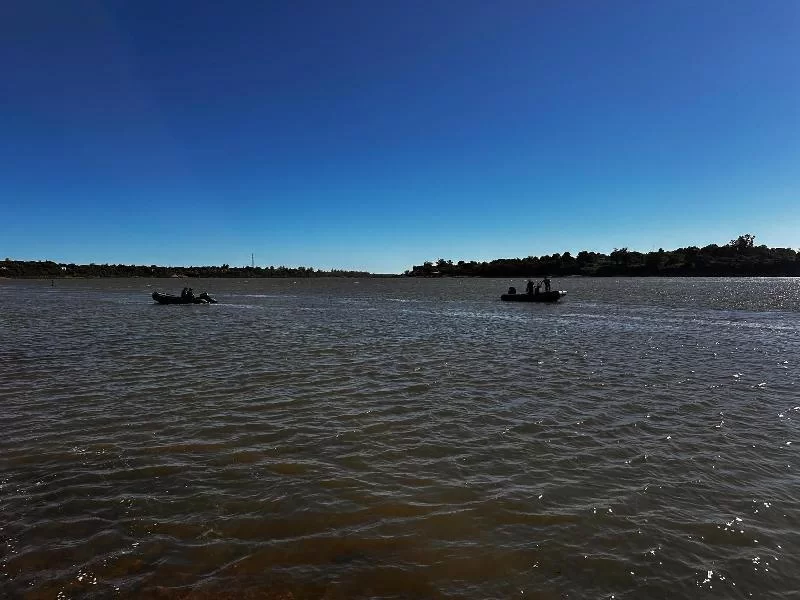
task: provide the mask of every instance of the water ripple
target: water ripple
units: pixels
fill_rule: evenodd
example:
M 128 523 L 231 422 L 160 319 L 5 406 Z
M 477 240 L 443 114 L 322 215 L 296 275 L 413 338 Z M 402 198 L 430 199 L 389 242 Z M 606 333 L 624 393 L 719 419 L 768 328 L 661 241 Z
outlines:
M 786 598 L 796 591 L 800 520 L 796 499 L 800 409 L 797 403 L 800 290 L 791 280 L 570 280 L 567 300 L 555 306 L 505 306 L 496 299 L 506 280 L 400 280 L 200 281 L 223 302 L 212 306 L 154 306 L 144 280 L 63 281 L 55 291 L 43 282 L 0 282 L 5 325 L 0 330 L 0 401 L 4 406 L 0 459 L 0 588 L 12 598 L 448 597 L 453 598 L 563 597 L 634 598 Z

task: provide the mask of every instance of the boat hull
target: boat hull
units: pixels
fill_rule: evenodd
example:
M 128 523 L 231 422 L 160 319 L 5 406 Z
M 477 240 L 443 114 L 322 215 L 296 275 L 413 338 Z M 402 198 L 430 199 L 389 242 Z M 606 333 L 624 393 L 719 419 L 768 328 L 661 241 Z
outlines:
M 204 292 L 200 295 L 189 298 L 168 294 L 164 294 L 153 291 L 152 296 L 153 300 L 160 304 L 205 304 L 216 303 L 217 301 Z
M 501 294 L 501 300 L 505 301 L 516 302 L 555 302 L 562 298 L 566 293 L 566 291 L 560 290 L 554 290 L 547 292 L 541 292 L 537 294 Z

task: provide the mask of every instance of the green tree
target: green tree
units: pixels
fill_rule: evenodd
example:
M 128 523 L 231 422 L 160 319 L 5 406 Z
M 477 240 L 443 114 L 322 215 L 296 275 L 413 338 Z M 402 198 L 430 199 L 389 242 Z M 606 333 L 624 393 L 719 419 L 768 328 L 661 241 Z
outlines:
M 754 247 L 755 235 L 747 233 L 748 234 L 741 235 L 737 238 L 730 241 L 728 245 L 734 248 L 739 252 L 745 251 Z

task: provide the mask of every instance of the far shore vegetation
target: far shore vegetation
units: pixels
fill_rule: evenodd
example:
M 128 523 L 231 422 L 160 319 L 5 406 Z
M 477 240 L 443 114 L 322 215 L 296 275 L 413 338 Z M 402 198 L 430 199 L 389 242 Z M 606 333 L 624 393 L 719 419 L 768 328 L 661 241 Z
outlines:
M 17 278 L 91 278 L 112 277 L 116 278 L 135 277 L 163 278 L 176 277 L 213 278 L 287 278 L 330 277 L 373 277 L 378 276 L 367 272 L 335 269 L 327 271 L 306 267 L 266 267 L 254 266 L 232 267 L 227 264 L 220 266 L 201 266 L 177 267 L 152 265 L 148 266 L 116 264 L 92 264 L 84 265 L 69 263 L 59 263 L 52 261 L 22 261 L 6 258 L 0 265 L 0 277 Z
M 790 248 L 769 248 L 765 245 L 755 246 L 755 235 L 744 234 L 722 246 L 713 244 L 702 247 L 692 246 L 669 251 L 661 249 L 645 253 L 622 248 L 613 250 L 610 254 L 582 251 L 575 256 L 568 252 L 539 257 L 499 259 L 488 262 L 440 260 L 413 267 L 406 275 L 425 277 L 450 276 L 504 277 L 624 276 L 701 276 L 705 277 L 728 276 L 800 276 L 800 252 Z
M 447 260 L 429 261 L 405 271 L 402 275 L 412 277 L 490 277 L 639 276 L 705 276 L 800 276 L 800 252 L 790 248 L 769 248 L 764 245 L 755 246 L 755 235 L 744 234 L 722 246 L 715 244 L 643 253 L 625 248 L 614 249 L 610 254 L 582 251 L 573 256 L 570 252 L 538 257 L 496 259 L 488 262 Z M 393 276 L 350 270 L 320 270 L 308 267 L 267 267 L 253 266 L 233 267 L 229 265 L 176 267 L 151 265 L 94 264 L 82 265 L 49 261 L 26 261 L 7 258 L 0 263 L 0 278 L 47 278 L 148 277 L 252 278 L 373 277 Z

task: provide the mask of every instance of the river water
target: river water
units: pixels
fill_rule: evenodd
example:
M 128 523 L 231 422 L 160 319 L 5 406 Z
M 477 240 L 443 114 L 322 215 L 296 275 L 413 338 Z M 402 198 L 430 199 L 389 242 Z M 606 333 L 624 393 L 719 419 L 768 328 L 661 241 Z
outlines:
M 626 598 L 797 598 L 800 581 L 800 279 L 592 279 L 570 278 L 553 282 L 569 294 L 556 305 L 502 303 L 498 297 L 511 284 L 523 290 L 524 280 L 452 279 L 190 280 L 196 292 L 206 290 L 221 301 L 217 305 L 159 306 L 148 297 L 154 288 L 178 294 L 185 280 L 92 280 L 0 281 L 0 597 L 17 598 Z

